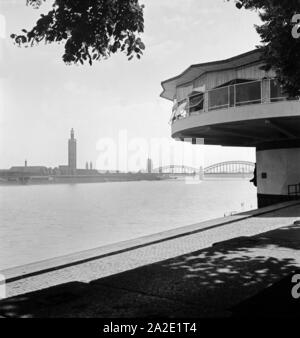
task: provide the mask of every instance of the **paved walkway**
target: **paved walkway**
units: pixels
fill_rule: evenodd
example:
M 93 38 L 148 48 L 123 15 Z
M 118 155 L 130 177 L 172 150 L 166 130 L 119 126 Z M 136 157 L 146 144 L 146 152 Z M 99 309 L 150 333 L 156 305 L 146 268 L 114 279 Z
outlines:
M 66 267 L 61 269 L 16 280 L 7 284 L 8 297 L 20 295 L 0 303 L 0 315 L 33 317 L 37 316 L 108 317 L 155 317 L 159 316 L 176 317 L 227 316 L 231 314 L 230 308 L 267 287 L 300 267 L 300 227 L 291 225 L 300 218 L 300 204 L 226 224 L 205 226 L 199 224 L 197 232 L 166 240 L 109 256 Z M 212 247 L 215 242 L 223 242 Z M 250 238 L 243 238 L 243 236 L 255 236 Z

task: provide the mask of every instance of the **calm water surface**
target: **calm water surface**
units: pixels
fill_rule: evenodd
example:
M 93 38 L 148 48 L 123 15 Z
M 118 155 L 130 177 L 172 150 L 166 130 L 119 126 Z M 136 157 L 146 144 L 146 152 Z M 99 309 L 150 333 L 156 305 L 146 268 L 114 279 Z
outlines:
M 6 268 L 28 263 L 105 245 L 187 225 L 214 218 L 223 217 L 225 213 L 234 211 L 239 212 L 256 208 L 256 189 L 247 180 L 225 181 L 205 181 L 199 184 L 187 184 L 183 181 L 175 181 L 103 183 L 93 184 L 59 185 L 0 186 L 0 270 Z

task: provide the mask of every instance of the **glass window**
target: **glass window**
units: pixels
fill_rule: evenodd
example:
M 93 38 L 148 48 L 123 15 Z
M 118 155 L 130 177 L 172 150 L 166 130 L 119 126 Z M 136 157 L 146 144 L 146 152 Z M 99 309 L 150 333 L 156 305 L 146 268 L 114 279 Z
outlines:
M 261 81 L 254 81 L 256 82 L 251 82 L 235 85 L 236 91 L 236 105 L 245 105 L 249 104 L 260 103 L 261 101 Z
M 198 94 L 194 95 L 189 98 L 189 112 L 191 113 L 199 111 L 202 111 L 204 107 L 204 97 L 203 93 Z
M 229 92 L 228 87 L 222 87 L 224 88 L 220 88 L 210 91 L 208 94 L 209 104 L 209 108 L 210 110 L 226 108 L 229 106 Z

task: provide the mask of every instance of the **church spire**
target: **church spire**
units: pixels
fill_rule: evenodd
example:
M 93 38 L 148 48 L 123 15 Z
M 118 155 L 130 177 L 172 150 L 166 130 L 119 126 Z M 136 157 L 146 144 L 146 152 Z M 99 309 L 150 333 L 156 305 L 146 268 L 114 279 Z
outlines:
M 71 139 L 74 139 L 74 129 L 72 127 L 71 132 Z

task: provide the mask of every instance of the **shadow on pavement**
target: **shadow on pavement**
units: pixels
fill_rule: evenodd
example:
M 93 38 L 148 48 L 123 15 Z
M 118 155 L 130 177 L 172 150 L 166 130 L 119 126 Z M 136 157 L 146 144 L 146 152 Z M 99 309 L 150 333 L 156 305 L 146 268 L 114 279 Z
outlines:
M 281 318 L 286 317 L 300 317 L 300 299 L 295 298 L 292 295 L 292 285 L 296 287 L 296 283 L 291 283 L 293 277 L 296 273 L 299 274 L 299 282 L 300 280 L 300 270 L 288 276 L 252 297 L 244 301 L 232 308 L 233 316 L 239 318 L 250 317 L 252 318 L 277 317 Z M 296 288 L 300 290 L 300 286 Z M 299 295 L 300 297 L 300 292 L 298 290 Z
M 243 237 L 220 243 L 216 243 L 213 247 L 104 278 L 87 283 L 75 282 L 57 286 L 4 300 L 0 302 L 0 316 L 9 317 L 66 317 L 129 318 L 133 317 L 144 318 L 187 318 L 245 316 L 255 316 L 262 312 L 264 316 L 275 316 L 285 312 L 290 316 L 299 315 L 299 299 L 296 303 L 291 296 L 291 288 L 290 275 L 300 267 L 300 226 L 292 226 L 249 238 Z M 275 308 L 280 309 L 276 313 Z

